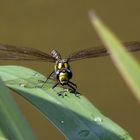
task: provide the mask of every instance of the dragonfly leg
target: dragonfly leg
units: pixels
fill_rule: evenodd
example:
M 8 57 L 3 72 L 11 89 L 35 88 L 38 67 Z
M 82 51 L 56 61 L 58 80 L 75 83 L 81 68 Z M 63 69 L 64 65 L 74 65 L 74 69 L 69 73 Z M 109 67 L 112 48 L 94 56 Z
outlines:
M 77 85 L 73 83 L 70 81 L 69 81 L 67 85 L 72 89 L 75 95 L 75 96 L 79 97 L 80 93 L 78 93 L 76 92 L 77 86 Z
M 77 86 L 73 83 L 69 81 L 67 85 L 74 91 L 75 94 Z M 72 85 L 73 85 L 73 86 L 72 87 Z
M 51 76 L 53 73 L 54 75 L 54 71 L 52 71 L 49 76 L 48 76 L 44 82 L 41 86 L 41 88 L 42 88 Z
M 59 80 L 52 88 L 53 89 L 59 84 L 60 84 Z
M 75 87 L 75 89 L 77 89 L 77 85 L 70 81 L 67 83 L 69 83 Z

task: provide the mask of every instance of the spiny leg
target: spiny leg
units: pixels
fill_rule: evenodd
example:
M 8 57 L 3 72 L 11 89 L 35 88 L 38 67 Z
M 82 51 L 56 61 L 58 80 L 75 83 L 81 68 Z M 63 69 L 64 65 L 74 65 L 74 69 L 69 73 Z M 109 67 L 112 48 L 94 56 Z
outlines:
M 57 87 L 58 84 L 60 84 L 60 81 L 58 81 L 52 88 L 53 90 L 56 86 Z M 62 96 L 62 92 L 57 93 L 58 95 L 59 96 L 60 96 L 65 97 L 63 96 Z
M 76 88 L 74 88 L 70 83 L 69 85 L 70 81 L 69 83 L 66 84 L 74 91 L 74 94 L 76 92 Z
M 63 89 L 63 91 L 61 91 L 57 93 L 59 95 L 57 96 L 62 96 L 63 97 L 68 95 L 64 93 L 67 91 L 64 91 L 64 85 L 59 81 L 52 87 L 53 90 L 56 86 L 57 87 L 58 84 L 62 85 Z
M 51 76 L 51 75 L 55 73 L 54 72 L 53 70 L 44 82 L 41 87 L 42 88 Z
M 67 83 L 69 83 L 75 87 L 75 89 L 77 89 L 77 85 L 70 81 Z
M 75 96 L 79 97 L 77 96 L 81 94 L 76 92 L 77 86 L 77 85 L 73 83 L 70 81 L 69 81 L 67 85 L 74 91 Z
M 59 80 L 52 88 L 53 89 L 59 84 L 60 84 Z

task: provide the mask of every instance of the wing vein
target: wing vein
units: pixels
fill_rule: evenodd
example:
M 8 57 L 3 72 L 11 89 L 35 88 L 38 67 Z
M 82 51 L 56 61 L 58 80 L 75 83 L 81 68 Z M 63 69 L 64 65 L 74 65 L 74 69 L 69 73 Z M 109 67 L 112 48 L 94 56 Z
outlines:
M 99 47 L 95 47 L 86 49 L 76 52 L 74 52 L 67 57 L 67 58 L 69 62 L 83 59 L 96 57 L 100 57 L 109 55 L 109 53 L 105 47 L 106 46 L 97 46 Z M 123 43 L 127 50 L 131 52 L 138 51 L 140 50 L 140 42 L 136 41 L 130 41 L 132 42 L 127 42 Z

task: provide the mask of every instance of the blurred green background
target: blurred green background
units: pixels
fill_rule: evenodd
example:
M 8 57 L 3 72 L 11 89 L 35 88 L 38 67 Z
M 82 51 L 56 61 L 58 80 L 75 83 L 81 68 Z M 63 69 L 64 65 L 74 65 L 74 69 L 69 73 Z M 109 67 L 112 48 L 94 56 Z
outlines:
M 102 44 L 91 24 L 88 18 L 88 10 L 93 8 L 100 17 L 117 35 L 122 41 L 130 41 L 135 40 L 140 41 L 140 33 L 139 29 L 140 21 L 140 1 L 136 0 L 116 0 L 108 0 L 104 1 L 98 0 L 50 0 L 0 0 L 0 42 L 20 46 L 25 46 L 39 49 L 48 53 L 53 49 L 58 49 L 64 57 L 71 52 Z M 86 96 L 95 106 L 99 108 L 101 112 L 119 124 L 130 133 L 135 140 L 139 140 L 140 136 L 139 130 L 140 130 L 139 120 L 140 116 L 140 106 L 128 87 L 126 85 L 118 72 L 113 65 L 110 57 L 102 57 L 74 62 L 71 64 L 74 76 L 72 81 L 78 85 L 78 91 Z M 61 140 L 65 139 L 55 127 L 30 104 L 20 97 L 14 94 L 15 98 L 37 136 L 39 140 L 43 140 L 47 139 L 52 140 L 56 139 Z M 13 61 L 0 61 L 1 65 L 13 64 L 25 66 L 34 69 L 47 76 L 53 69 L 53 64 L 45 62 L 27 62 L 21 61 L 17 62 Z M 140 51 L 134 54 L 139 61 L 140 59 Z

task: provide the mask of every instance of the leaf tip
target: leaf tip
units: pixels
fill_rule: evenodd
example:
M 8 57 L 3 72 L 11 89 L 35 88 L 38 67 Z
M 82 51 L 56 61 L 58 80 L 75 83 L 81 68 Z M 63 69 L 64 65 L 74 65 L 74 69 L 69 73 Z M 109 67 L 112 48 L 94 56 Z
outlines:
M 97 19 L 96 14 L 97 13 L 93 10 L 89 10 L 88 14 L 91 21 L 95 21 Z

